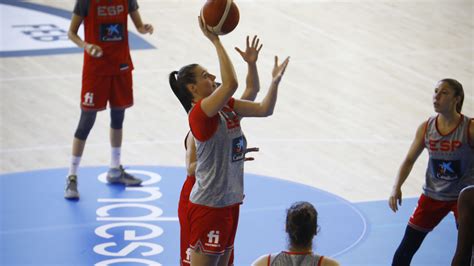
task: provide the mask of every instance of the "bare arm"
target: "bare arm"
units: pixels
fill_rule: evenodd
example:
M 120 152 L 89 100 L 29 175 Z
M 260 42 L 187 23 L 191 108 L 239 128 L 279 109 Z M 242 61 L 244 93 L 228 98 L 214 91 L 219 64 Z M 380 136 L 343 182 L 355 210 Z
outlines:
M 144 34 L 148 33 L 152 34 L 154 30 L 153 26 L 150 24 L 144 24 L 142 21 L 140 14 L 138 10 L 136 10 L 132 12 L 131 11 L 130 16 L 131 18 L 135 26 L 135 27 L 139 33 Z
M 83 17 L 73 14 L 71 19 L 70 26 L 68 32 L 68 38 L 73 42 L 80 48 L 85 49 L 86 53 L 94 57 L 98 57 L 102 56 L 102 49 L 98 46 L 94 44 L 90 44 L 86 42 L 78 35 L 78 31 L 81 24 L 82 24 L 83 18 Z
M 269 89 L 265 97 L 262 102 L 256 103 L 248 101 L 240 100 L 236 100 L 234 105 L 234 109 L 240 116 L 245 117 L 261 117 L 270 116 L 273 112 L 276 103 L 279 84 L 289 62 L 289 56 L 279 66 L 278 61 L 278 57 L 275 56 L 275 64 L 272 73 L 273 78 Z
M 248 66 L 248 71 L 246 79 L 246 88 L 242 95 L 240 99 L 251 101 L 254 101 L 260 89 L 260 84 L 256 62 L 258 59 L 258 55 L 263 46 L 261 43 L 259 46 L 259 40 L 255 34 L 252 40 L 251 46 L 249 40 L 249 36 L 246 37 L 246 47 L 245 52 L 241 50 L 236 46 L 235 49 L 242 57 Z
M 187 146 L 186 153 L 186 163 L 187 175 L 190 176 L 195 175 L 196 165 L 197 160 L 196 155 L 196 151 L 195 140 L 191 132 L 187 135 L 186 142 L 186 148 Z
M 466 188 L 460 193 L 458 201 L 458 234 L 457 245 L 456 249 L 455 254 L 452 260 L 452 266 L 469 265 L 471 258 L 472 251 L 472 247 L 474 244 L 474 187 Z
M 218 56 L 222 80 L 222 84 L 209 96 L 203 99 L 201 103 L 201 107 L 204 112 L 208 117 L 212 117 L 218 113 L 222 108 L 229 100 L 235 92 L 237 90 L 238 84 L 234 68 L 232 63 L 225 49 L 220 41 L 219 37 L 215 34 L 209 31 L 205 26 L 201 18 L 199 16 L 199 24 L 202 31 L 207 38 L 212 42 L 215 47 Z
M 392 192 L 389 199 L 389 206 L 395 213 L 398 209 L 397 201 L 400 206 L 402 202 L 402 195 L 401 188 L 403 184 L 409 175 L 412 169 L 414 164 L 419 156 L 422 152 L 424 148 L 424 135 L 426 124 L 428 122 L 423 122 L 418 128 L 416 133 L 415 138 L 411 145 L 407 154 L 399 169 Z

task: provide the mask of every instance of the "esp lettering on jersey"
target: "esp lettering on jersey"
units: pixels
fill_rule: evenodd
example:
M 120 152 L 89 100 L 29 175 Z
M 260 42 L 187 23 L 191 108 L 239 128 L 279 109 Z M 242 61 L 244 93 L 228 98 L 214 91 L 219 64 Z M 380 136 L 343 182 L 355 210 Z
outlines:
M 429 147 L 430 151 L 447 151 L 452 152 L 456 150 L 462 146 L 462 142 L 457 140 L 440 140 L 442 141 L 430 139 L 428 149 Z
M 119 5 L 111 6 L 97 6 L 97 15 L 100 17 L 117 16 L 122 14 L 125 10 L 124 6 L 120 4 Z

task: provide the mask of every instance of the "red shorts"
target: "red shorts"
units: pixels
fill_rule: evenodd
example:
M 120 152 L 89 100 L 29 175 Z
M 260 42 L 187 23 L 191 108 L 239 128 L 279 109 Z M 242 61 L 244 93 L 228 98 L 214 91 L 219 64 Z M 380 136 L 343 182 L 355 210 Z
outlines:
M 188 214 L 187 208 L 188 210 L 189 197 L 190 193 L 195 182 L 195 176 L 187 176 L 187 177 L 182 187 L 178 207 L 178 215 L 180 226 L 180 253 L 181 261 L 180 265 L 189 265 L 190 263 L 189 239 L 190 231 L 188 218 L 187 214 Z
M 417 207 L 412 215 L 409 220 L 409 225 L 416 229 L 421 231 L 428 232 L 434 229 L 445 216 L 451 211 L 453 211 L 456 221 L 458 217 L 457 200 L 451 201 L 442 201 L 436 200 L 422 194 L 419 199 Z
M 201 253 L 211 255 L 221 255 L 226 251 L 233 248 L 236 233 L 238 224 L 240 204 L 221 208 L 215 208 L 194 204 L 189 201 L 188 208 L 188 215 L 190 226 L 190 235 L 189 239 L 190 243 L 190 247 L 194 250 L 199 250 Z
M 110 108 L 123 109 L 127 108 L 133 105 L 133 87 L 132 72 L 130 71 L 121 75 L 109 76 L 101 76 L 84 74 L 82 80 L 81 103 L 81 108 L 84 110 L 95 110 L 99 111 L 105 109 L 107 106 L 107 102 L 109 102 Z

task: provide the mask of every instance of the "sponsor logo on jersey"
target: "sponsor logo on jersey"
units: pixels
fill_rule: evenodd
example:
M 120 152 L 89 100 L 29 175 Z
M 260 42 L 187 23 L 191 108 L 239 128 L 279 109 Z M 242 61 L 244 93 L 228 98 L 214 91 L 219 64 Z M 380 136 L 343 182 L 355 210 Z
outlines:
M 239 136 L 239 137 L 233 139 L 232 144 L 232 162 L 234 162 L 239 161 L 244 159 L 246 147 L 246 141 L 244 137 L 243 136 Z
M 452 181 L 456 180 L 460 177 L 459 172 L 460 174 L 460 161 L 458 160 L 443 160 L 431 159 L 432 163 L 433 170 L 435 177 L 435 178 L 447 181 Z
M 123 25 L 119 23 L 115 23 L 111 24 L 101 24 L 100 27 L 100 37 L 101 41 L 106 42 L 110 42 L 121 41 L 124 39 L 123 30 Z

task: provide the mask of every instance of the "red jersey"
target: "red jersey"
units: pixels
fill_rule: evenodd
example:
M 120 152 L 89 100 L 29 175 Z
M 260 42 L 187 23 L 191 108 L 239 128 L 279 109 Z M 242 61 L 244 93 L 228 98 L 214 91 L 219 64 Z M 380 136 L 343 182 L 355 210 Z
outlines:
M 105 76 L 118 75 L 129 72 L 133 69 L 128 40 L 128 29 L 127 25 L 129 10 L 128 0 L 95 0 L 89 1 L 88 14 L 84 18 L 85 42 L 95 44 L 101 47 L 103 51 L 103 55 L 97 59 L 84 52 L 84 61 L 83 74 Z

